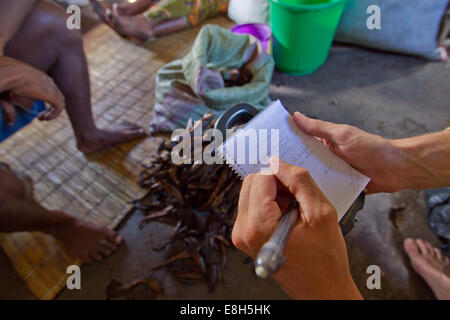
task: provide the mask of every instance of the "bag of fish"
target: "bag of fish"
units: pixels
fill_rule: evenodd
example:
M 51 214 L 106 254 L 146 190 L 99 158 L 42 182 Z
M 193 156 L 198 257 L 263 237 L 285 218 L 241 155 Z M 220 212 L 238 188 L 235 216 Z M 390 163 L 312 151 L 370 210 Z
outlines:
M 274 62 L 271 56 L 264 49 L 261 43 L 251 35 L 237 34 L 215 25 L 206 25 L 200 31 L 190 52 L 183 58 L 164 65 L 159 71 L 156 78 L 154 116 L 150 125 L 150 133 L 171 132 L 177 128 L 184 127 L 188 119 L 198 120 L 207 112 L 213 112 L 218 116 L 228 108 L 238 103 L 248 103 L 261 110 L 271 102 L 268 95 L 274 66 Z

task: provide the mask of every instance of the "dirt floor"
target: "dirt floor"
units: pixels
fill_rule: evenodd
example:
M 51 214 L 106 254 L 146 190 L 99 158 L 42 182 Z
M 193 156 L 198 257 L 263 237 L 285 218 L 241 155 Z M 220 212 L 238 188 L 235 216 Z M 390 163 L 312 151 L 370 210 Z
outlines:
M 272 99 L 280 99 L 291 111 L 298 110 L 308 115 L 335 122 L 351 124 L 373 133 L 392 138 L 400 138 L 440 130 L 450 125 L 450 65 L 443 63 L 430 63 L 417 58 L 396 55 L 343 46 L 334 46 L 326 63 L 320 70 L 310 76 L 296 77 L 275 73 L 270 93 Z M 394 194 L 382 194 L 367 196 L 365 208 L 359 214 L 359 220 L 355 229 L 346 237 L 352 274 L 364 297 L 371 299 L 432 299 L 433 295 L 424 282 L 414 273 L 402 248 L 402 240 L 406 237 L 419 237 L 437 243 L 427 224 L 423 193 L 418 191 L 405 191 Z M 114 254 L 102 262 L 82 268 L 82 290 L 62 290 L 57 299 L 105 299 L 105 289 L 111 279 L 127 282 L 143 276 L 153 276 L 160 280 L 165 292 L 160 298 L 165 299 L 284 299 L 289 298 L 274 281 L 259 280 L 251 272 L 251 265 L 245 263 L 245 256 L 235 250 L 231 255 L 229 267 L 224 275 L 224 279 L 213 293 L 209 292 L 206 285 L 182 286 L 165 271 L 150 271 L 151 267 L 156 265 L 164 259 L 164 254 L 152 251 L 149 242 L 160 243 L 169 235 L 170 227 L 159 223 L 152 223 L 143 230 L 138 229 L 141 217 L 133 214 L 121 224 L 119 231 L 126 243 Z M 34 298 L 14 270 L 7 257 L 0 250 L 0 298 L 21 299 Z M 380 266 L 382 273 L 381 290 L 370 290 L 366 288 L 367 267 L 374 264 Z

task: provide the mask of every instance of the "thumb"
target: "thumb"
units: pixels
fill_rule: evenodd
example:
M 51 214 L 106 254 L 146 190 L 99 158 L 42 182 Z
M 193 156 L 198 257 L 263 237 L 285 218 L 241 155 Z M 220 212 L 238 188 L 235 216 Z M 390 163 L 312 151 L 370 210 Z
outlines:
M 316 218 L 315 215 L 319 212 L 315 209 L 319 203 L 329 203 L 328 200 L 319 188 L 310 174 L 306 169 L 292 165 L 278 158 L 271 158 L 270 162 L 271 164 L 271 168 L 275 168 L 274 173 L 278 179 L 295 197 L 299 203 L 301 212 L 303 212 L 307 221 L 312 221 Z
M 294 122 L 302 131 L 313 136 L 333 141 L 333 133 L 336 132 L 336 129 L 339 125 L 324 121 L 310 118 L 304 115 L 299 112 L 295 112 L 293 115 Z
M 1 99 L 0 102 L 0 108 L 2 108 L 5 119 L 6 124 L 9 125 L 13 125 L 16 119 L 16 112 L 15 108 L 10 102 L 3 99 Z

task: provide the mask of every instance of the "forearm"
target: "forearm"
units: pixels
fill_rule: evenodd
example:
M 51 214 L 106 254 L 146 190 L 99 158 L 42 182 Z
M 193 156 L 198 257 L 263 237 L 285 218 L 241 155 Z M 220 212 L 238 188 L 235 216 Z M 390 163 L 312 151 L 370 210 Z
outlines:
M 1 0 L 0 3 L 0 55 L 3 55 L 3 51 L 6 44 L 16 33 L 24 20 L 35 4 L 36 0 Z
M 24 83 L 24 80 L 20 73 L 16 72 L 16 70 L 12 67 L 3 67 L 0 63 L 0 93 L 9 91 L 10 90 Z
M 450 129 L 442 132 L 416 137 L 390 141 L 398 152 L 397 153 L 398 160 L 396 169 L 401 189 L 419 189 L 434 188 L 450 186 Z

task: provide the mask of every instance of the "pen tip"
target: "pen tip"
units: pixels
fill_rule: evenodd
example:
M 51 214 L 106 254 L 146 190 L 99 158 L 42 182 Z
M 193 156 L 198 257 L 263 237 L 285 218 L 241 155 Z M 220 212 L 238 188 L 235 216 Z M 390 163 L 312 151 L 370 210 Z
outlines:
M 255 272 L 258 277 L 264 279 L 266 279 L 269 275 L 268 271 L 262 266 L 256 266 L 255 268 Z

